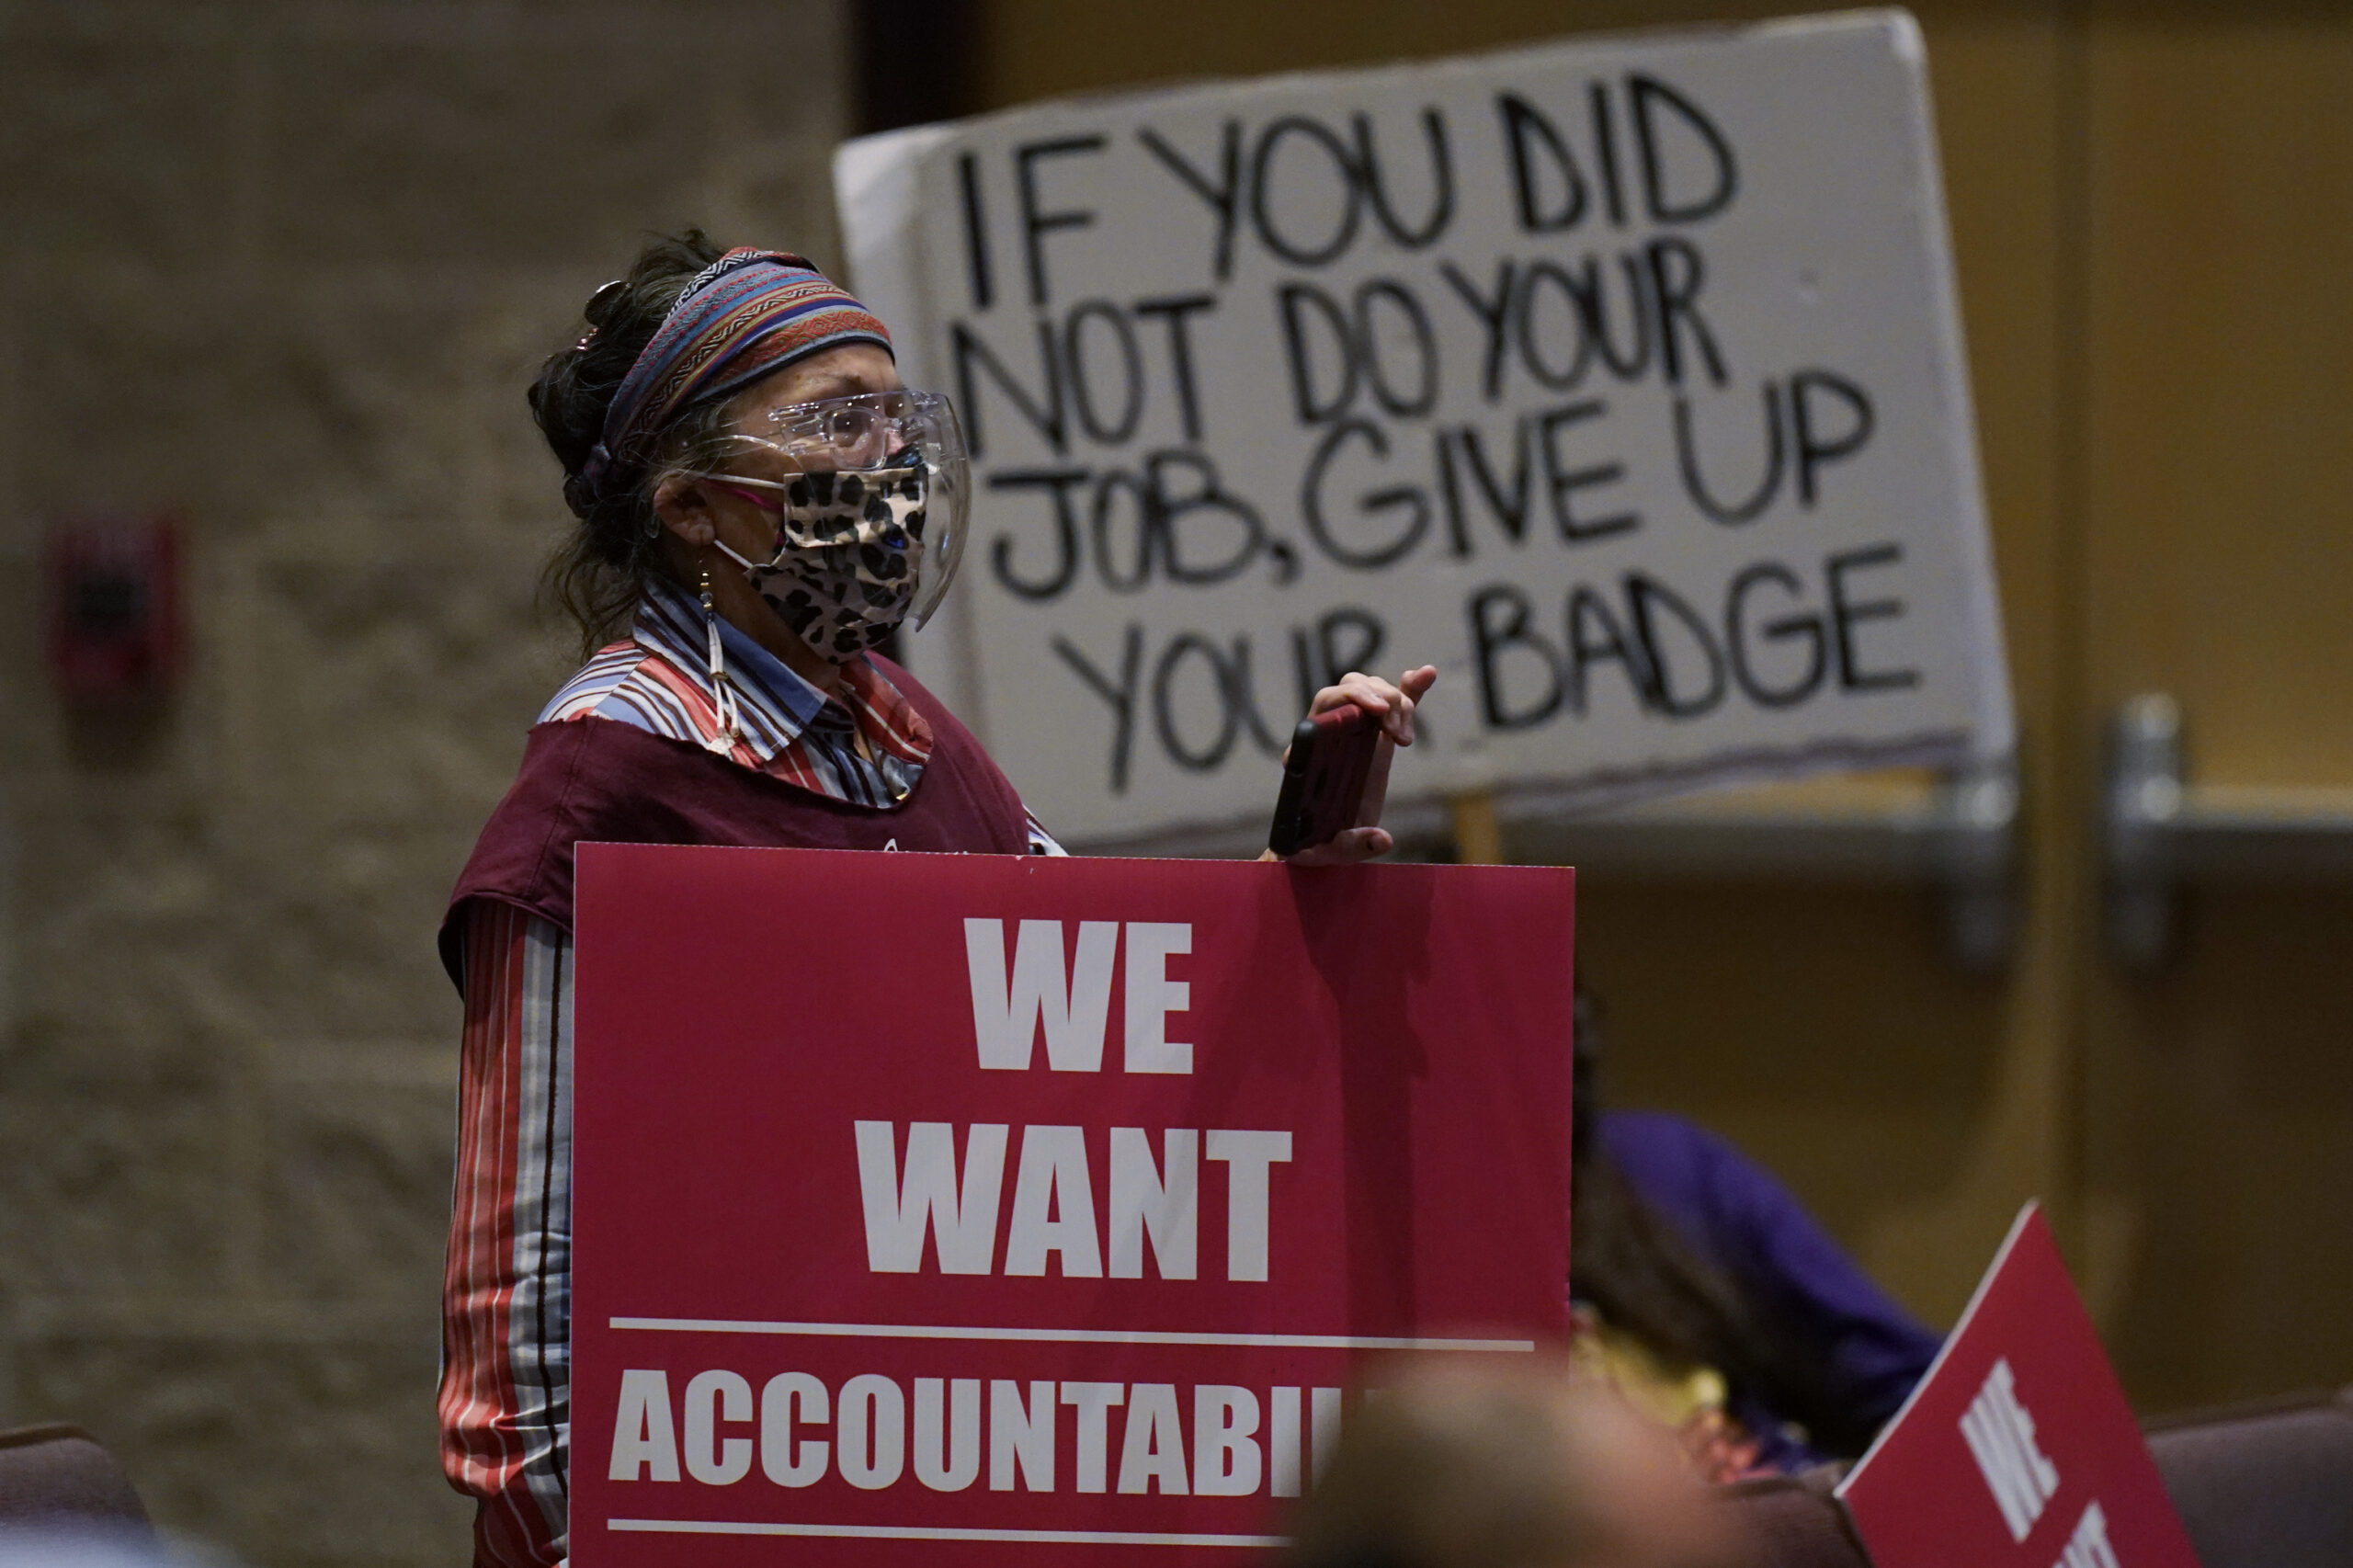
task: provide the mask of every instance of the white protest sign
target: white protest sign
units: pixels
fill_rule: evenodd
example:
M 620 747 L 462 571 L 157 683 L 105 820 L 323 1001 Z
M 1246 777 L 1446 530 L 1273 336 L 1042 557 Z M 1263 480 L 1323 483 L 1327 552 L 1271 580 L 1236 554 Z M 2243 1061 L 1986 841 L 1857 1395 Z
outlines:
M 1608 799 L 1702 779 L 1885 761 L 1949 761 L 2006 751 L 2012 726 L 1920 38 L 1907 14 L 1881 10 L 1750 28 L 1596 40 L 1454 61 L 1064 101 L 847 143 L 835 169 L 855 286 L 894 330 L 903 374 L 955 398 L 974 457 L 973 533 L 952 613 L 912 642 L 915 666 L 971 720 L 1044 822 L 1077 845 L 1265 818 L 1277 754 L 1312 692 L 1342 670 L 1439 666 L 1423 744 L 1399 757 L 1393 803 L 1481 789 Z

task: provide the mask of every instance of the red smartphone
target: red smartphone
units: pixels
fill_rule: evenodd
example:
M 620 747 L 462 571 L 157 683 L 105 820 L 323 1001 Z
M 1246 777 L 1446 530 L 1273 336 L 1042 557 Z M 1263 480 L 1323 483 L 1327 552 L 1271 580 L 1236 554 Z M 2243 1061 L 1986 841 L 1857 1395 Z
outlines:
M 1302 721 L 1296 726 L 1289 750 L 1268 842 L 1276 856 L 1286 858 L 1331 840 L 1341 831 L 1358 824 L 1381 731 L 1377 722 L 1354 704 L 1346 704 Z

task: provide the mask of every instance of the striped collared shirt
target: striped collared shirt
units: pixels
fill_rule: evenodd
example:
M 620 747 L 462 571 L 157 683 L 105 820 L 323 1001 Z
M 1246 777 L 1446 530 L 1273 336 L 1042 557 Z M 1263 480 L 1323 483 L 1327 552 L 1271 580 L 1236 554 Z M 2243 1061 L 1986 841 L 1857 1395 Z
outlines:
M 667 738 L 691 742 L 814 793 L 886 810 L 907 797 L 933 748 L 930 726 L 879 669 L 862 655 L 843 666 L 839 693 L 829 697 L 724 619 L 718 620 L 723 672 L 715 682 L 710 668 L 709 632 L 700 605 L 680 586 L 654 578 L 639 605 L 631 639 L 602 649 L 560 690 L 540 715 L 541 722 L 596 717 L 623 722 Z M 722 706 L 731 699 L 735 722 L 731 734 Z

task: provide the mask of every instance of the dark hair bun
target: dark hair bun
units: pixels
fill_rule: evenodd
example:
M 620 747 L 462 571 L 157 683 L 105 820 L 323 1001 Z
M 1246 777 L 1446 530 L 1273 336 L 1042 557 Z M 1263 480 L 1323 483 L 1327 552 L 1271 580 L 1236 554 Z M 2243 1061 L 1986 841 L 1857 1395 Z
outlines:
M 584 312 L 590 330 L 578 343 L 550 357 L 528 395 L 536 421 L 568 475 L 578 475 L 601 436 L 607 413 L 621 382 L 688 282 L 724 253 L 700 231 L 692 228 L 679 234 L 659 236 L 640 253 L 626 276 L 596 290 Z
M 652 503 L 645 492 L 642 454 L 621 453 L 600 486 L 591 487 L 582 473 L 602 436 L 608 411 L 623 380 L 689 281 L 723 255 L 723 248 L 696 228 L 679 233 L 657 236 L 642 250 L 624 277 L 597 290 L 583 312 L 589 329 L 579 341 L 549 357 L 526 395 L 534 418 L 564 472 L 563 497 L 581 526 L 550 563 L 546 575 L 552 596 L 580 622 L 585 643 L 593 649 L 627 620 L 652 563 Z

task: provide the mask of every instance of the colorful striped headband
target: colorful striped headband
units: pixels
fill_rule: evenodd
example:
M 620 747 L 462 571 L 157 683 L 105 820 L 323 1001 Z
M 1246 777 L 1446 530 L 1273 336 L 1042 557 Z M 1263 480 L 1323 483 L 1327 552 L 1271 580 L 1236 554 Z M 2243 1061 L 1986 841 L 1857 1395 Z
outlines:
M 881 322 L 799 256 L 740 246 L 728 252 L 689 283 L 636 359 L 608 407 L 602 436 L 582 472 L 592 491 L 601 491 L 608 478 L 651 436 L 684 408 L 731 393 L 796 360 L 848 343 L 868 343 L 891 351 L 891 340 Z

